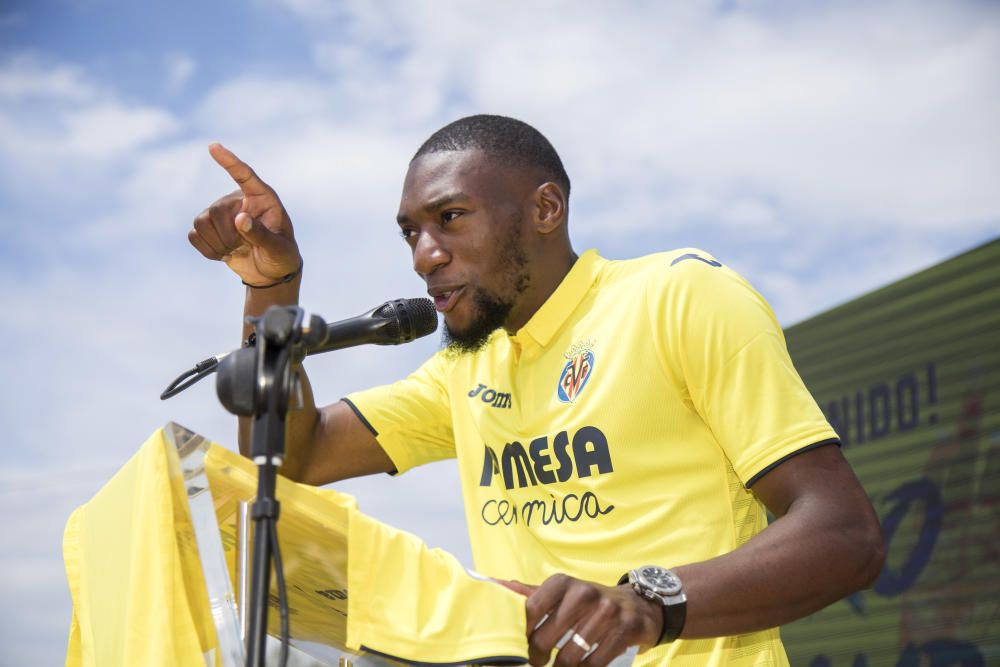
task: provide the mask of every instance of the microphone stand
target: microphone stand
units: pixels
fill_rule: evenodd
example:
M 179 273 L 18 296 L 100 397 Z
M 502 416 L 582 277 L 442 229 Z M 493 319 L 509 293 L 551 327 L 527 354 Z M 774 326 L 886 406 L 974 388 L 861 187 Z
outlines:
M 249 604 L 249 621 L 246 643 L 248 667 L 264 667 L 269 595 L 272 558 L 275 566 L 282 620 L 282 666 L 287 659 L 287 641 L 288 629 L 287 604 L 277 534 L 280 505 L 276 497 L 276 477 L 284 458 L 286 417 L 295 382 L 294 369 L 305 356 L 306 338 L 313 327 L 305 321 L 302 309 L 289 306 L 271 306 L 261 318 L 251 318 L 257 332 L 256 346 L 244 348 L 229 356 L 220 365 L 216 392 L 227 410 L 241 416 L 252 417 L 250 456 L 258 468 L 258 491 L 251 508 L 254 531 L 250 599 L 242 604 Z
M 172 397 L 212 373 L 218 371 L 216 389 L 219 400 L 228 411 L 238 416 L 252 418 L 250 457 L 258 467 L 258 492 L 251 509 L 254 530 L 250 600 L 239 602 L 249 609 L 246 649 L 248 667 L 264 667 L 271 564 L 275 568 L 281 624 L 282 643 L 280 665 L 286 665 L 288 655 L 288 609 L 277 531 L 280 506 L 276 498 L 277 471 L 284 458 L 286 418 L 293 392 L 298 392 L 295 371 L 306 355 L 367 343 L 384 345 L 405 343 L 433 332 L 437 327 L 437 318 L 432 301 L 421 299 L 394 299 L 360 316 L 329 325 L 316 315 L 308 316 L 298 306 L 270 306 L 261 317 L 246 318 L 256 330 L 245 348 L 203 360 L 174 380 L 160 396 L 161 400 Z M 299 403 L 302 395 L 295 393 Z
M 276 475 L 284 454 L 289 370 L 287 349 L 275 345 L 265 337 L 262 345 L 258 336 L 258 358 L 261 370 L 259 380 L 265 391 L 264 409 L 256 411 L 253 417 L 251 440 L 251 456 L 258 468 L 258 486 L 257 497 L 251 507 L 251 516 L 254 526 L 250 603 L 247 639 L 247 667 L 264 667 L 272 556 L 272 542 L 277 540 L 277 522 L 281 507 L 276 498 Z

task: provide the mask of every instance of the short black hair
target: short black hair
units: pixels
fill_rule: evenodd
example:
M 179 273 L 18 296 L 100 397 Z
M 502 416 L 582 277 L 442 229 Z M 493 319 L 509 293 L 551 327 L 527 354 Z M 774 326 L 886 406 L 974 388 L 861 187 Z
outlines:
M 541 170 L 546 180 L 554 182 L 562 188 L 567 199 L 570 192 L 570 180 L 556 151 L 549 141 L 537 130 L 529 124 L 513 118 L 497 115 L 480 114 L 462 118 L 452 122 L 432 134 L 420 147 L 410 162 L 430 153 L 476 149 L 511 166 L 535 168 Z

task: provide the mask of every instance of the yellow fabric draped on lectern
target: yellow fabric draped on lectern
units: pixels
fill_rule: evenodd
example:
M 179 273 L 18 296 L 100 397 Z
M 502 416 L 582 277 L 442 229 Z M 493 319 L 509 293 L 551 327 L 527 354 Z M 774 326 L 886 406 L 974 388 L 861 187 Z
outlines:
M 73 604 L 73 612 L 66 666 L 70 667 L 206 665 L 205 653 L 215 650 L 215 632 L 198 558 L 177 455 L 169 456 L 163 429 L 157 431 L 119 472 L 87 503 L 73 512 L 64 533 L 64 557 Z
M 457 663 L 494 659 L 526 661 L 524 598 L 492 582 L 475 579 L 448 553 L 428 548 L 419 538 L 380 523 L 358 512 L 354 498 L 331 490 L 300 485 L 279 477 L 277 491 L 281 506 L 279 530 L 291 618 L 291 637 L 355 651 L 369 651 L 414 662 Z M 66 665 L 72 667 L 219 665 L 217 641 L 176 451 L 160 429 L 95 497 L 72 513 L 64 535 L 64 557 L 74 608 Z M 203 459 L 231 578 L 235 559 L 235 518 L 238 501 L 252 499 L 256 489 L 256 469 L 248 460 L 213 444 Z M 276 635 L 278 616 L 272 605 L 268 630 Z

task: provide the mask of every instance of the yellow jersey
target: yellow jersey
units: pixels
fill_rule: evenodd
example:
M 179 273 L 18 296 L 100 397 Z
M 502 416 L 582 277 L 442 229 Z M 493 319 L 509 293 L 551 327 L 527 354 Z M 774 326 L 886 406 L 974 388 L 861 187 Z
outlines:
M 749 489 L 766 471 L 798 452 L 832 442 L 838 438 L 798 376 L 787 352 L 782 331 L 766 301 L 739 275 L 702 250 L 683 249 L 625 261 L 607 261 L 591 250 L 580 257 L 554 293 L 518 332 L 495 331 L 484 350 L 466 355 L 442 349 L 405 380 L 349 395 L 346 400 L 372 430 L 400 473 L 416 465 L 457 456 L 475 568 L 488 576 L 537 584 L 558 571 L 611 586 L 631 568 L 650 563 L 670 567 L 707 560 L 736 549 L 766 526 L 765 509 Z M 639 654 L 636 664 L 705 665 L 788 665 L 776 629 L 732 637 L 679 641 Z

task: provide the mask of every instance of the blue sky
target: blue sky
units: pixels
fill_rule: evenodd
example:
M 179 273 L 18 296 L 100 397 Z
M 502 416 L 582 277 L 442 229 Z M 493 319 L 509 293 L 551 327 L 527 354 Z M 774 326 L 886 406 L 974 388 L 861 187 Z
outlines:
M 0 5 L 0 276 L 7 343 L 0 415 L 6 428 L 0 495 L 15 511 L 4 518 L 0 589 L 8 599 L 33 601 L 0 616 L 2 664 L 55 664 L 62 660 L 70 611 L 59 552 L 62 526 L 71 509 L 89 498 L 156 427 L 171 419 L 227 444 L 234 431 L 207 382 L 166 404 L 156 399 L 164 384 L 184 367 L 238 342 L 242 289 L 225 267 L 204 261 L 185 241 L 193 215 L 233 186 L 207 156 L 206 144 L 220 140 L 253 164 L 284 198 L 307 260 L 303 304 L 335 320 L 392 298 L 423 294 L 393 220 L 406 161 L 427 134 L 460 115 L 486 111 L 520 117 L 541 129 L 559 149 L 573 182 L 571 229 L 577 250 L 596 247 L 610 258 L 686 246 L 704 247 L 748 277 L 787 325 L 995 237 L 1000 229 L 1000 6 L 986 2 L 785 3 L 781 2 L 601 3 L 322 2 L 318 0 L 143 3 L 102 0 L 8 2 Z M 369 511 L 469 560 L 453 465 L 440 464 L 393 479 L 360 480 L 343 485 Z M 398 348 L 359 349 L 320 357 L 308 365 L 320 400 L 331 401 L 353 389 L 398 378 L 434 350 L 435 340 Z

